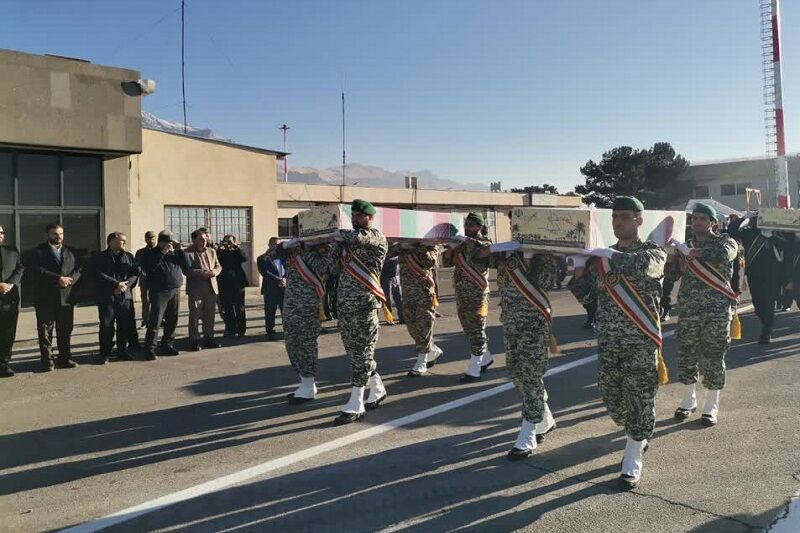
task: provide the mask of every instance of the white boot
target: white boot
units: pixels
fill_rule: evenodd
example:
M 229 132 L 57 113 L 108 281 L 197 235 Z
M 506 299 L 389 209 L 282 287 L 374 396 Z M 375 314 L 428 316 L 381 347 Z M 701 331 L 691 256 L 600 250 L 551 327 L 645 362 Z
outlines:
M 645 448 L 647 445 L 647 439 L 637 441 L 628 436 L 623 458 L 621 476 L 621 482 L 626 489 L 636 488 L 641 477 L 643 464 L 643 456 Z
M 554 428 L 556 424 L 548 404 L 546 401 L 544 404 L 543 416 L 542 421 L 536 424 L 535 430 L 537 443 L 544 441 L 545 435 Z
M 537 446 L 535 435 L 535 431 L 536 425 L 525 419 L 523 419 L 518 438 L 514 446 L 515 449 L 522 450 L 534 450 Z
M 301 382 L 299 386 L 292 395 L 294 398 L 303 399 L 313 399 L 316 397 L 317 389 L 314 377 L 306 377 L 300 376 Z
M 352 413 L 361 414 L 365 412 L 363 396 L 365 391 L 365 387 L 352 387 L 350 399 L 342 409 L 342 413 Z
M 701 421 L 706 426 L 711 426 L 716 425 L 719 408 L 719 401 L 721 390 L 708 390 L 707 393 Z
M 374 372 L 368 381 L 367 385 L 369 389 L 369 392 L 365 407 L 368 410 L 376 409 L 385 399 L 387 395 L 386 390 L 378 373 Z
M 465 374 L 473 378 L 480 378 L 481 370 L 483 355 L 471 355 L 467 370 Z
M 428 353 L 419 353 L 416 361 L 412 368 L 408 374 L 411 376 L 419 376 L 427 372 L 428 368 L 427 361 L 428 357 Z
M 481 364 L 481 372 L 486 370 L 493 364 L 494 360 L 493 354 L 489 351 L 488 346 L 484 351 L 482 355 Z
M 443 350 L 437 346 L 438 345 L 433 344 L 431 350 L 427 354 L 427 358 L 426 362 L 428 368 L 434 366 L 439 357 L 443 354 Z

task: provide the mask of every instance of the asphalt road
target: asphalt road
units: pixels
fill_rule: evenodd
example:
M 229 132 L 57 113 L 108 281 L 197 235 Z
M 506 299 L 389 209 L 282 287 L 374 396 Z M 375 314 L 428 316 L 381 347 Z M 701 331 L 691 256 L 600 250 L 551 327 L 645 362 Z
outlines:
M 465 386 L 457 382 L 466 365 L 466 342 L 458 327 L 447 270 L 443 272 L 442 314 L 436 325 L 436 340 L 446 354 L 427 376 L 409 380 L 404 373 L 416 359 L 403 326 L 382 327 L 377 357 L 390 396 L 385 404 L 357 424 L 335 428 L 331 422 L 349 394 L 349 365 L 335 330 L 321 336 L 320 394 L 315 402 L 298 407 L 287 405 L 283 397 L 297 385 L 281 341 L 266 343 L 261 310 L 251 307 L 249 337 L 225 343 L 224 348 L 146 362 L 113 362 L 103 367 L 90 364 L 86 357 L 96 349 L 95 311 L 79 309 L 75 340 L 81 368 L 38 374 L 31 314 L 22 317 L 15 378 L 0 381 L 0 530 L 41 531 L 76 526 L 80 532 L 108 524 L 108 531 L 509 531 L 759 531 L 788 524 L 779 519 L 800 487 L 800 411 L 797 407 L 800 376 L 800 313 L 780 313 L 774 344 L 765 348 L 755 342 L 759 328 L 751 312 L 743 316 L 745 336 L 728 353 L 728 383 L 722 395 L 720 423 L 713 429 L 702 428 L 697 417 L 678 424 L 671 417 L 683 391 L 674 383 L 660 388 L 657 404 L 657 430 L 646 458 L 642 485 L 632 494 L 615 489 L 625 437 L 605 413 L 596 384 L 594 332 L 582 330 L 583 311 L 565 290 L 552 293 L 561 353 L 552 358 L 546 384 L 558 427 L 526 462 L 508 462 L 505 455 L 515 439 L 520 418 L 519 395 L 507 382 L 497 301 L 493 298 L 489 320 L 490 346 L 498 360 L 481 382 Z M 674 338 L 669 338 L 665 349 L 670 370 L 676 374 Z M 119 512 L 121 519 L 90 522 Z

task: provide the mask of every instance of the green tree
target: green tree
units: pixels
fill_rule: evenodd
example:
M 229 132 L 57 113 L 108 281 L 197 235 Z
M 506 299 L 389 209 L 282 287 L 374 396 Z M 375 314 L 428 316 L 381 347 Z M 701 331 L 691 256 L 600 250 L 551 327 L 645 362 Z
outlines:
M 559 194 L 556 186 L 545 183 L 542 185 L 538 185 L 528 186 L 521 188 L 512 188 L 511 192 L 517 193 L 536 194 Z
M 585 184 L 574 188 L 583 198 L 584 203 L 603 208 L 610 208 L 616 195 L 632 195 L 640 199 L 646 207 L 651 209 L 666 208 L 691 195 L 693 184 L 690 180 L 678 180 L 688 167 L 688 161 L 677 153 L 669 143 L 660 142 L 647 149 L 635 149 L 629 146 L 620 146 L 604 153 L 600 163 L 590 160 L 579 170 L 585 178 Z

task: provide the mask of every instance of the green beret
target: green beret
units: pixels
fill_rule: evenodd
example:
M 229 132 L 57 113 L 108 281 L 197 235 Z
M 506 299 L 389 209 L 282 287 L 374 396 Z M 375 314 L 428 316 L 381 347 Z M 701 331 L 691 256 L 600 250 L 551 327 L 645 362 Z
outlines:
M 375 207 L 369 202 L 361 199 L 355 199 L 352 203 L 352 211 L 362 213 L 366 215 L 375 215 L 376 211 Z
M 630 196 L 617 196 L 614 200 L 612 210 L 628 210 L 636 212 L 640 212 L 644 210 L 644 207 L 641 201 L 634 197 Z
M 481 226 L 484 226 L 485 224 L 484 218 L 480 213 L 476 212 L 471 212 L 467 215 L 466 219 L 469 220 L 471 219 L 475 222 Z
M 718 221 L 716 210 L 712 206 L 702 203 L 695 203 L 692 213 L 698 213 L 706 215 L 711 219 L 715 221 Z

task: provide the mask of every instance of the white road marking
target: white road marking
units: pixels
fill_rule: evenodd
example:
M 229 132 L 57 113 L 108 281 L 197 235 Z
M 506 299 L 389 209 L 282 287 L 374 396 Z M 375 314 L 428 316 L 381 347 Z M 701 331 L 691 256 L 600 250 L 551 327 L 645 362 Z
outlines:
M 90 533 L 114 526 L 174 504 L 221 490 L 317 456 L 358 442 L 426 419 L 514 389 L 514 383 L 508 382 L 489 389 L 421 411 L 297 452 L 182 490 L 149 501 L 85 523 L 63 530 L 66 533 Z M 549 377 L 597 361 L 597 353 L 554 367 L 547 371 L 544 377 Z M 664 338 L 671 337 L 677 330 L 673 329 L 663 334 Z M 745 306 L 738 311 L 745 312 L 753 306 Z

